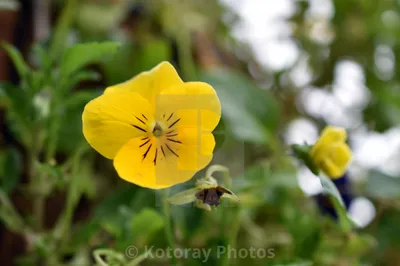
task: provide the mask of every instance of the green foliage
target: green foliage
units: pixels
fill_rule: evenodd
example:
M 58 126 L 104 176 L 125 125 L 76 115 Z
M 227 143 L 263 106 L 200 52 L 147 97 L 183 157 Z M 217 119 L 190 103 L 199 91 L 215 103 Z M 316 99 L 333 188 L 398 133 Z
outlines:
M 323 188 L 330 198 L 335 210 L 337 213 L 339 217 L 339 221 L 341 226 L 344 231 L 348 231 L 352 229 L 353 225 L 353 223 L 347 215 L 347 211 L 340 193 L 331 179 L 330 179 L 324 175 L 320 175 L 319 177 Z
M 93 63 L 101 62 L 105 58 L 110 55 L 116 52 L 119 45 L 118 43 L 108 42 L 101 43 L 91 43 L 79 44 L 74 46 L 67 49 L 64 54 L 62 60 L 61 77 L 68 78 L 71 74 L 80 69 L 86 65 Z
M 157 212 L 149 208 L 143 209 L 132 218 L 131 223 L 133 239 L 135 239 L 137 246 L 142 247 L 146 244 L 149 244 L 153 236 L 158 232 L 164 227 L 164 220 L 162 216 Z
M 0 164 L 2 165 L 0 169 L 1 183 L 1 187 L 6 193 L 10 193 L 19 183 L 22 171 L 22 161 L 21 154 L 14 148 L 8 148 L 4 153 L 0 154 L 1 156 Z
M 272 137 L 278 125 L 279 115 L 279 107 L 272 95 L 267 91 L 262 91 L 247 78 L 241 74 L 227 69 L 215 69 L 201 74 L 200 79 L 212 85 L 217 92 L 222 104 L 222 114 L 226 125 L 236 138 L 253 143 L 269 143 L 273 141 Z
M 304 89 L 311 87 L 335 95 L 337 65 L 345 59 L 357 63 L 364 73 L 360 83 L 370 100 L 358 109 L 359 122 L 351 127 L 358 133 L 357 126 L 373 131 L 386 133 L 400 124 L 399 55 L 398 20 L 399 1 L 333 0 L 333 15 L 314 18 L 315 1 L 295 1 L 291 18 L 279 22 L 292 29 L 286 39 L 294 41 L 301 56 L 295 64 L 278 71 L 264 67 L 246 45 L 232 38 L 233 22 L 240 18 L 219 1 L 211 0 L 206 4 L 196 0 L 176 1 L 70 1 L 52 3 L 58 24 L 50 32 L 51 39 L 34 45 L 29 56 L 10 44 L 1 43 L 20 79 L 16 84 L 0 82 L 1 127 L 0 174 L 0 217 L 3 228 L 16 234 L 27 244 L 23 254 L 13 261 L 19 265 L 99 265 L 103 266 L 166 265 L 175 264 L 172 258 L 154 258 L 144 252 L 147 245 L 165 250 L 172 247 L 210 250 L 210 258 L 178 258 L 176 265 L 204 265 L 217 266 L 238 265 L 259 266 L 263 265 L 288 266 L 323 265 L 395 265 L 399 261 L 400 217 L 399 210 L 400 184 L 398 178 L 371 169 L 364 182 L 358 175 L 353 187 L 358 195 L 372 199 L 378 213 L 367 228 L 357 228 L 347 214 L 340 188 L 320 173 L 309 157 L 310 145 L 293 145 L 281 141 L 286 129 L 295 118 L 307 118 L 321 128 L 330 120 L 324 114 L 322 103 L 320 116 L 301 108 Z M 215 131 L 216 144 L 213 161 L 229 168 L 232 175 L 232 190 L 241 201 L 233 203 L 222 198 L 219 206 L 208 212 L 189 204 L 178 206 L 164 204 L 159 192 L 137 187 L 118 178 L 111 160 L 104 159 L 85 142 L 82 132 L 82 111 L 87 103 L 103 93 L 105 87 L 127 80 L 165 60 L 172 62 L 185 81 L 201 80 L 211 84 L 217 92 L 222 105 L 222 119 Z M 319 179 L 338 216 L 338 220 L 322 214 L 316 198 L 305 194 L 299 187 L 297 162 L 292 156 L 304 163 Z M 205 175 L 200 172 L 191 180 L 170 189 L 171 203 L 183 204 L 195 200 L 193 187 L 197 178 Z M 216 255 L 220 246 L 239 250 L 252 248 L 275 251 L 273 257 L 257 258 Z M 292 77 L 305 57 L 309 81 L 301 85 Z M 137 247 L 140 255 L 134 259 L 124 252 L 130 246 Z M 393 73 L 380 67 L 378 60 L 393 63 Z M 379 55 L 378 46 L 389 51 L 387 56 Z M 348 130 L 353 138 L 353 130 Z
M 295 157 L 304 163 L 313 174 L 318 176 L 319 174 L 319 168 L 315 165 L 311 159 L 309 153 L 310 148 L 311 150 L 311 146 L 304 144 L 306 145 L 302 145 L 294 144 L 295 145 L 291 145 L 291 147 Z
M 26 63 L 25 62 L 20 52 L 14 47 L 13 46 L 6 43 L 2 43 L 2 47 L 5 49 L 12 61 L 17 71 L 21 78 L 22 79 L 28 78 L 27 77 L 28 75 L 30 70 Z

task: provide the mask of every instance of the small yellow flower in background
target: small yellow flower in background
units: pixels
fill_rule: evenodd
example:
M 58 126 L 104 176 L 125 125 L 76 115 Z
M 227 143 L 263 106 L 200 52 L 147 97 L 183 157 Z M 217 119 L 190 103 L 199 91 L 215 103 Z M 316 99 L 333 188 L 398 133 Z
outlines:
M 318 140 L 309 151 L 310 156 L 315 165 L 319 168 L 328 176 L 335 179 L 341 177 L 346 171 L 351 160 L 352 154 L 350 149 L 346 142 L 347 135 L 345 129 L 337 127 L 327 126 L 323 131 L 320 136 Z
M 206 83 L 200 82 L 183 82 L 172 65 L 167 62 L 162 62 L 151 70 L 140 74 L 133 78 L 123 83 L 108 87 L 102 95 L 87 104 L 82 115 L 83 123 L 83 134 L 90 145 L 105 157 L 111 159 L 118 174 L 122 179 L 140 186 L 155 189 L 166 188 L 187 181 L 197 172 L 209 164 L 212 158 L 215 141 L 212 132 L 219 122 L 221 114 L 221 106 L 217 95 L 214 89 Z

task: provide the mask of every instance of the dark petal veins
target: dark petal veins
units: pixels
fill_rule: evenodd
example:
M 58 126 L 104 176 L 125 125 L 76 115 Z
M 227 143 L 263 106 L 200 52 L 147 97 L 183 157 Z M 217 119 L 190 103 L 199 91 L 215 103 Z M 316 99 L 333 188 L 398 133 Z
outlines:
M 167 140 L 177 143 L 182 144 L 182 142 L 180 141 L 168 138 L 167 139 Z
M 178 119 L 167 128 L 170 128 L 180 121 L 180 118 Z
M 165 158 L 165 153 L 163 147 L 164 146 L 161 146 L 161 150 Z
M 165 144 L 168 149 L 176 156 L 179 157 L 178 154 L 177 154 L 166 144 Z
M 167 120 L 168 122 L 170 120 L 174 113 L 171 113 L 171 114 Z
M 154 165 L 156 165 L 158 152 L 158 148 L 156 148 L 155 156 L 153 161 Z
M 148 132 L 146 130 L 138 126 L 134 125 L 132 126 L 144 132 Z
M 143 155 L 143 161 L 145 159 L 149 151 L 152 146 L 152 144 L 150 144 L 148 148 L 144 154 Z
M 134 117 L 136 118 L 142 123 L 145 125 L 147 124 L 142 120 L 136 116 Z
M 148 140 L 139 146 L 140 147 L 144 146 L 145 145 L 151 140 L 149 138 Z

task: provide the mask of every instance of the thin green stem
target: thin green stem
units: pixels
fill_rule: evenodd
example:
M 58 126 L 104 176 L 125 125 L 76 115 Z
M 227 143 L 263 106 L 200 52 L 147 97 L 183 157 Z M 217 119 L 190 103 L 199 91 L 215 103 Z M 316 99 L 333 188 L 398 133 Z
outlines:
M 63 169 L 65 170 L 71 167 L 71 176 L 67 196 L 66 202 L 66 206 L 59 218 L 54 229 L 54 236 L 62 241 L 64 241 L 68 238 L 66 235 L 71 224 L 74 211 L 83 192 L 79 187 L 79 180 L 80 182 L 79 174 L 81 163 L 82 158 L 85 153 L 88 149 L 88 145 L 82 145 L 70 159 L 68 166 L 64 164 Z
M 176 40 L 177 38 L 179 66 L 180 65 L 182 69 L 183 75 L 187 80 L 192 80 L 196 79 L 196 70 L 195 65 L 192 54 L 191 39 L 190 33 L 188 29 L 183 29 L 177 33 Z
M 25 225 L 24 221 L 18 212 L 5 192 L 1 189 L 0 190 L 0 217 L 2 221 L 3 221 L 7 228 L 14 232 L 21 233 L 27 233 L 31 230 Z
M 60 56 L 65 46 L 68 33 L 69 33 L 69 29 L 73 21 L 74 11 L 77 1 L 78 0 L 68 0 L 64 8 L 60 18 L 54 31 L 55 32 L 50 48 L 50 56 L 52 60 L 54 60 Z
M 163 189 L 162 194 L 162 206 L 165 222 L 165 232 L 167 240 L 169 247 L 170 248 L 174 251 L 175 249 L 174 236 L 172 227 L 171 222 L 171 218 L 169 204 L 167 200 L 168 198 L 168 189 Z M 174 257 L 174 252 L 172 252 L 171 263 L 173 265 L 179 265 L 175 256 Z
M 226 237 L 226 247 L 228 248 L 235 249 L 236 247 L 236 241 L 241 222 L 240 210 L 240 206 L 231 207 L 231 208 L 229 212 L 230 219 L 225 219 L 225 221 L 229 220 L 229 224 L 225 226 L 229 228 L 228 232 L 229 232 L 227 236 Z M 224 257 L 221 258 L 221 266 L 228 266 L 231 264 L 230 260 L 231 256 L 229 256 L 229 253 L 226 253 Z
M 41 231 L 43 226 L 44 212 L 44 206 L 46 197 L 43 192 L 42 188 L 43 180 L 43 174 L 37 172 L 36 168 L 36 164 L 39 151 L 41 148 L 39 137 L 39 131 L 34 124 L 31 130 L 31 141 L 30 146 L 28 152 L 28 161 L 30 184 L 30 188 L 32 197 L 33 205 L 33 213 L 35 217 L 35 228 L 39 231 Z
M 210 178 L 214 172 L 222 172 L 223 174 L 223 178 L 224 184 L 229 190 L 231 187 L 232 183 L 232 179 L 229 173 L 229 169 L 227 167 L 220 165 L 213 165 L 209 167 L 208 168 L 205 175 L 206 178 Z

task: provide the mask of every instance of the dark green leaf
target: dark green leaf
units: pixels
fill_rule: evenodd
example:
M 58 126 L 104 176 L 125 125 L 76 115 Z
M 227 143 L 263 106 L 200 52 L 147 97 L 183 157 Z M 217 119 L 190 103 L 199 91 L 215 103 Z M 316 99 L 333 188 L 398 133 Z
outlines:
M 13 46 L 3 42 L 2 45 L 2 46 L 6 51 L 11 59 L 21 79 L 25 79 L 29 71 L 29 67 L 28 66 L 25 62 L 20 52 L 14 47 Z
M 69 153 L 73 152 L 85 142 L 82 131 L 82 126 L 81 122 L 82 113 L 86 104 L 91 100 L 100 95 L 101 95 L 102 91 L 94 90 L 83 90 L 74 93 L 67 99 L 65 101 L 65 111 L 60 115 L 61 121 L 61 128 L 59 132 L 57 147 L 58 150 L 64 152 Z
M 85 81 L 97 81 L 100 79 L 100 75 L 96 71 L 88 70 L 84 70 L 72 75 L 72 76 L 69 80 L 69 81 L 67 85 L 68 88 L 72 88 L 79 84 L 80 82 Z
M 164 219 L 159 213 L 154 210 L 150 208 L 145 208 L 138 213 L 132 218 L 131 223 L 133 235 L 136 242 L 139 246 L 142 246 L 149 243 L 149 242 L 155 233 L 160 230 L 164 227 Z
M 337 213 L 339 218 L 339 222 L 341 227 L 343 231 L 349 231 L 354 225 L 353 223 L 347 215 L 347 211 L 340 193 L 335 185 L 332 181 L 332 180 L 327 177 L 324 175 L 319 175 L 322 187 L 324 188 L 324 190 L 329 196 L 331 200 L 335 210 Z
M 110 42 L 105 42 L 101 43 L 90 43 L 78 44 L 72 47 L 67 49 L 63 57 L 61 69 L 61 77 L 67 78 L 74 72 L 80 69 L 86 65 L 92 63 L 96 63 L 102 61 L 106 57 L 116 52 L 119 45 L 118 43 Z
M 241 74 L 225 69 L 212 69 L 214 70 L 202 74 L 200 79 L 212 85 L 215 89 L 221 101 L 222 107 L 222 114 L 225 120 L 227 126 L 237 138 L 246 141 L 256 143 L 267 143 L 272 140 L 271 136 L 278 126 L 279 114 L 279 110 L 278 105 L 273 97 L 270 93 L 255 86 L 251 81 Z
M 1 185 L 4 191 L 8 193 L 9 193 L 16 187 L 19 182 L 22 170 L 22 159 L 20 153 L 14 148 L 9 148 L 6 153 L 5 156 L 3 168 L 3 172 Z
M 312 146 L 308 145 L 303 145 L 293 144 L 295 145 L 291 145 L 291 147 L 295 157 L 301 161 L 308 167 L 311 172 L 317 176 L 319 175 L 319 168 L 315 165 L 310 157 L 309 152 L 309 151 Z

